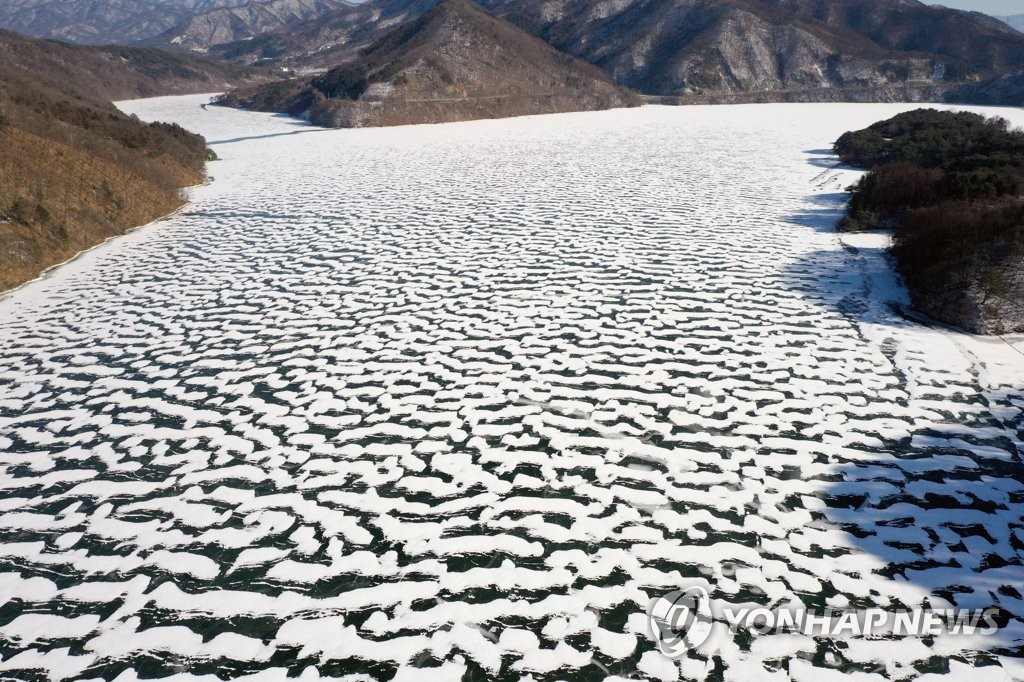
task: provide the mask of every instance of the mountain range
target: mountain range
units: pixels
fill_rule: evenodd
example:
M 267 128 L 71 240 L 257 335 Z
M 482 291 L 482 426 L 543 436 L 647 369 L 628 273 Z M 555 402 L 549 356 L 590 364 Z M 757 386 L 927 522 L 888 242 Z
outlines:
M 212 46 L 250 39 L 269 32 L 287 30 L 304 21 L 321 17 L 351 6 L 342 0 L 265 0 L 221 7 L 198 12 L 160 33 L 147 39 L 148 44 L 173 48 L 183 48 L 194 52 L 206 53 Z
M 852 101 L 965 100 L 976 98 L 1003 103 L 1015 102 L 1018 90 L 1001 81 L 1024 67 L 1024 35 L 991 16 L 927 5 L 915 0 L 478 0 L 482 8 L 566 54 L 601 68 L 616 84 L 665 101 L 698 102 L 848 100 Z M 380 61 L 378 43 L 432 9 L 433 0 L 372 0 L 359 5 L 351 5 L 251 39 L 209 46 L 209 54 L 244 63 L 268 63 L 294 70 L 330 69 L 360 63 L 370 52 Z M 266 105 L 303 86 L 295 82 L 267 87 L 262 95 L 249 94 L 246 101 Z M 286 109 L 294 109 L 298 100 L 288 100 Z
M 939 97 L 959 86 L 1002 76 L 1024 68 L 1024 35 L 991 16 L 927 5 L 916 0 L 478 0 L 483 8 L 565 53 L 602 68 L 616 83 L 649 95 L 705 99 L 769 94 L 778 99 L 894 99 Z M 427 13 L 438 0 L 369 0 L 359 3 L 337 0 L 0 0 L 0 22 L 17 31 L 80 42 L 134 42 L 203 54 L 245 64 L 269 64 L 288 69 L 330 69 L 353 60 L 390 31 Z
M 955 81 L 996 76 L 1009 68 L 1024 66 L 1024 37 L 987 15 L 929 6 L 913 0 L 625 0 L 615 3 L 586 0 L 482 0 L 492 10 L 562 50 L 602 67 L 620 83 L 650 94 L 673 95 L 691 92 L 730 93 L 876 87 L 908 82 Z
M 373 0 L 345 5 L 333 11 L 281 29 L 266 32 L 251 39 L 245 39 L 209 46 L 208 51 L 211 56 L 246 64 L 268 64 L 295 69 L 329 68 L 357 57 L 359 52 L 391 30 L 428 12 L 440 0 Z
M 996 103 L 1017 103 L 1020 90 L 1015 73 L 1024 71 L 1024 35 L 997 18 L 908 0 L 477 0 L 488 19 L 474 18 L 472 25 L 504 22 L 500 33 L 507 39 L 502 49 L 521 65 L 538 55 L 539 43 L 526 40 L 525 34 L 564 54 L 563 64 L 580 73 L 583 61 L 599 69 L 616 85 L 666 102 L 976 100 Z M 340 116 L 340 102 L 328 107 L 319 101 L 371 99 L 397 106 L 398 99 L 452 99 L 439 71 L 421 82 L 436 84 L 431 97 L 390 80 L 393 87 L 383 99 L 384 74 L 393 79 L 419 68 L 412 57 L 433 44 L 444 69 L 470 79 L 463 88 L 476 93 L 486 84 L 492 89 L 488 97 L 508 97 L 541 82 L 525 71 L 504 73 L 489 66 L 485 42 L 470 42 L 457 47 L 445 40 L 439 24 L 416 24 L 432 14 L 439 0 L 0 0 L 0 17 L 41 34 L 91 41 L 115 35 L 121 43 L 133 41 L 177 51 L 192 52 L 244 65 L 264 65 L 321 78 L 325 72 L 349 74 L 365 71 L 377 79 L 363 91 L 340 98 L 306 76 L 266 87 L 233 99 L 262 107 L 273 105 L 292 110 L 305 101 L 304 113 L 333 109 L 332 120 L 378 120 L 361 114 Z M 551 82 L 578 82 L 577 76 L 557 67 Z M 454 68 L 457 57 L 479 68 Z M 584 80 L 589 97 L 599 80 Z M 459 16 L 467 17 L 476 7 L 460 6 Z M 513 55 L 527 46 L 537 55 Z M 456 116 L 453 104 L 443 116 Z
M 0 0 L 0 27 L 33 36 L 59 39 L 77 43 L 98 44 L 133 42 L 151 38 L 202 12 L 245 4 L 248 0 Z
M 639 97 L 615 84 L 602 69 L 565 54 L 507 22 L 488 13 L 469 0 L 443 0 L 420 17 L 397 28 L 360 53 L 357 58 L 322 75 L 234 92 L 223 103 L 308 116 L 314 124 L 339 127 L 356 127 L 456 121 L 509 116 L 609 108 L 639 104 Z
M 0 0 L 0 27 L 32 36 L 59 39 L 82 44 L 110 44 L 143 43 L 154 45 L 176 46 L 202 53 L 211 45 L 246 39 L 273 30 L 285 27 L 350 6 L 343 0 Z

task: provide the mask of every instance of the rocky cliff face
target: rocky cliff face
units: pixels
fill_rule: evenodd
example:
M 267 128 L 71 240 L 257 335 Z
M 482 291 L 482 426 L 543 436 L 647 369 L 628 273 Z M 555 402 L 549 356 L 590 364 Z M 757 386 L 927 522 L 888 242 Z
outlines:
M 837 88 L 876 88 L 899 84 L 956 82 L 990 76 L 1024 64 L 1024 38 L 1001 23 L 979 14 L 926 6 L 913 0 L 598 0 L 481 0 L 492 11 L 570 53 L 603 67 L 623 84 L 651 94 L 672 95 L 699 92 L 716 95 L 745 92 L 779 92 Z
M 837 52 L 834 41 L 796 24 L 776 24 L 747 11 L 731 10 L 722 12 L 697 40 L 674 51 L 669 45 L 661 59 L 653 49 L 646 63 L 632 49 L 615 56 L 614 72 L 621 75 L 623 82 L 634 82 L 646 91 L 658 94 L 681 93 L 703 93 L 796 92 L 816 89 L 881 87 L 908 81 L 928 81 L 937 68 L 933 59 L 905 56 L 886 56 L 868 51 Z
M 600 69 L 561 53 L 519 29 L 487 13 L 468 0 L 445 0 L 418 19 L 398 27 L 362 53 L 359 59 L 312 79 L 263 87 L 248 93 L 237 93 L 228 98 L 228 103 L 308 115 L 315 124 L 339 127 L 356 127 L 445 122 L 533 114 L 600 109 L 639 103 L 637 97 L 615 85 Z

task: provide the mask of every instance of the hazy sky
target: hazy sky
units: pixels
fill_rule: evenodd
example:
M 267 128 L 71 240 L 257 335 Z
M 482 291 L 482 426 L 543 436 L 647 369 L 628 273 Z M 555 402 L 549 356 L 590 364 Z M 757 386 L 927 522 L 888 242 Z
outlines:
M 1003 15 L 1024 14 L 1024 0 L 924 0 L 929 4 L 936 4 L 959 9 L 978 11 L 996 15 Z

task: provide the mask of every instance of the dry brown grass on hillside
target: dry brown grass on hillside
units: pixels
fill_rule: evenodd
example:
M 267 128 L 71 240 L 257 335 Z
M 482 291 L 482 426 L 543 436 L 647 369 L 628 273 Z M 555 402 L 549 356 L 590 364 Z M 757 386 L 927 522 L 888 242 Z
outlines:
M 108 159 L 59 141 L 44 138 L 14 127 L 0 128 L 0 290 L 5 290 L 36 277 L 41 271 L 107 239 L 173 211 L 183 203 L 177 188 L 202 182 L 202 169 L 189 168 L 168 158 L 153 159 L 147 174 L 138 173 Z
M 197 87 L 210 82 L 210 75 L 194 68 L 195 60 L 149 50 L 110 48 L 85 48 L 26 38 L 0 30 L 0 292 L 37 276 L 41 271 L 107 239 L 162 216 L 183 204 L 180 188 L 202 182 L 210 153 L 203 138 L 171 123 L 145 123 L 120 111 L 105 99 L 117 93 L 135 95 Z

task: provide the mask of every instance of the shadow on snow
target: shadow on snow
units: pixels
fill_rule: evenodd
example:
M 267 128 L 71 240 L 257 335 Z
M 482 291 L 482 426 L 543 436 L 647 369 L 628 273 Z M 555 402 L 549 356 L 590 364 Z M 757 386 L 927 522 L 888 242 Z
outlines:
M 833 467 L 818 495 L 825 504 L 822 519 L 846 532 L 852 546 L 879 559 L 884 566 L 874 572 L 912 587 L 935 608 L 969 609 L 995 607 L 1002 611 L 1002 629 L 986 641 L 988 649 L 1019 657 L 1024 651 L 1024 386 L 996 388 L 983 384 L 976 365 L 962 381 L 942 372 L 940 352 L 930 359 L 931 345 L 908 361 L 898 339 L 926 333 L 935 337 L 925 343 L 956 348 L 958 332 L 940 328 L 926 329 L 898 312 L 907 299 L 882 248 L 846 248 L 812 253 L 783 271 L 794 289 L 802 292 L 810 303 L 847 318 L 862 334 L 869 326 L 886 359 L 900 398 L 874 397 L 875 414 L 859 414 L 862 420 L 893 420 L 884 408 L 887 399 L 895 406 L 915 408 L 906 432 L 873 440 L 855 438 L 829 459 Z M 843 212 L 845 194 L 819 194 L 808 201 L 821 207 L 791 217 L 791 222 L 819 231 L 832 231 Z M 907 603 L 889 608 L 917 607 L 923 604 Z M 908 362 L 917 368 L 907 372 Z

